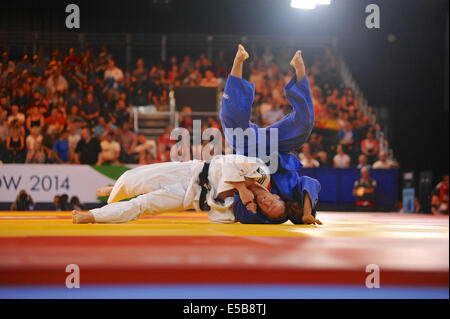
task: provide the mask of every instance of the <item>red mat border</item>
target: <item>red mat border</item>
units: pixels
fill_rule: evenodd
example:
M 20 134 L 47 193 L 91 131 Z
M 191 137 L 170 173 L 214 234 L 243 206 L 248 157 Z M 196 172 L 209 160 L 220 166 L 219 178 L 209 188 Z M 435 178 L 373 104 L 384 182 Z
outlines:
M 180 269 L 161 268 L 144 269 L 134 268 L 122 269 L 84 269 L 80 277 L 80 283 L 85 284 L 288 284 L 333 285 L 355 285 L 364 286 L 367 274 L 363 271 L 302 269 L 303 270 L 272 269 L 268 270 L 258 269 L 249 270 L 212 268 Z M 33 270 L 28 269 L 17 271 L 12 270 L 6 271 L 0 271 L 0 285 L 6 285 L 65 285 L 66 273 L 49 269 Z M 444 272 L 385 271 L 380 274 L 381 285 L 424 286 L 449 286 L 449 274 Z

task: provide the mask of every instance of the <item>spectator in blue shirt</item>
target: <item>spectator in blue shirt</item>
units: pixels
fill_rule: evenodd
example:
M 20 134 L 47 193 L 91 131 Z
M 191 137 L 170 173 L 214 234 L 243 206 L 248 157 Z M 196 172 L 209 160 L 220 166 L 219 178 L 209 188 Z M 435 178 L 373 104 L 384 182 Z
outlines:
M 106 126 L 107 126 L 105 119 L 102 115 L 98 118 L 98 122 L 94 129 L 94 136 L 99 139 L 102 140 L 102 138 L 106 130 Z M 98 137 L 101 136 L 100 138 Z
M 344 128 L 340 131 L 339 136 L 339 140 L 341 145 L 352 145 L 354 142 L 354 133 L 352 125 L 348 120 L 345 124 Z
M 59 161 L 63 163 L 68 163 L 69 145 L 68 138 L 68 134 L 67 130 L 64 130 L 60 135 L 58 139 L 55 142 L 53 146 L 53 150 L 56 154 Z

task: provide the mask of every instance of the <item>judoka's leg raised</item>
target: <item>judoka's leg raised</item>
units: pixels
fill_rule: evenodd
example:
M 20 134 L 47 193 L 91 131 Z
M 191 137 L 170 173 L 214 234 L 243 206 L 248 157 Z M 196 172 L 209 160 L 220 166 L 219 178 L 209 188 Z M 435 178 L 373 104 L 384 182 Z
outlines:
M 281 152 L 287 152 L 295 150 L 299 148 L 306 142 L 310 135 L 314 125 L 314 110 L 309 83 L 306 75 L 305 66 L 300 49 L 295 54 L 290 63 L 295 70 L 295 75 L 291 81 L 286 85 L 285 90 L 286 96 L 293 108 L 293 111 L 287 115 L 281 120 L 267 127 L 266 130 L 270 130 L 274 128 L 278 129 L 278 150 Z
M 249 127 L 251 111 L 251 107 L 254 99 L 254 84 L 243 79 L 242 78 L 243 63 L 249 56 L 241 44 L 239 47 L 235 57 L 233 66 L 225 87 L 223 97 L 222 96 L 221 119 L 223 128 L 241 128 L 244 130 Z
M 249 56 L 249 55 L 245 49 L 240 43 L 238 46 L 238 50 L 235 57 L 231 72 L 230 74 L 235 77 L 240 78 L 242 79 L 243 71 L 243 62 L 250 57 Z

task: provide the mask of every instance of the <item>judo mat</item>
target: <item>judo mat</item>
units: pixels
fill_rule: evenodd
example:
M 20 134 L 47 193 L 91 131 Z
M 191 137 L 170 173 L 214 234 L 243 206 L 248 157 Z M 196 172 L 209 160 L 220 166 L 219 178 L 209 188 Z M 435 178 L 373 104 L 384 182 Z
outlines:
M 210 224 L 205 213 L 189 212 L 174 212 L 145 218 L 124 224 L 99 224 L 73 225 L 70 212 L 0 212 L 0 298 L 146 298 L 209 299 L 220 298 L 285 299 L 324 298 L 449 298 L 449 218 L 445 217 L 392 213 L 351 213 L 319 212 L 318 217 L 325 224 L 320 226 L 292 225 L 294 224 L 272 225 Z M 66 278 L 70 275 L 65 268 L 72 263 L 79 267 L 80 288 L 66 288 Z M 373 266 L 379 269 L 379 288 L 367 288 L 366 283 L 368 276 L 373 275 Z

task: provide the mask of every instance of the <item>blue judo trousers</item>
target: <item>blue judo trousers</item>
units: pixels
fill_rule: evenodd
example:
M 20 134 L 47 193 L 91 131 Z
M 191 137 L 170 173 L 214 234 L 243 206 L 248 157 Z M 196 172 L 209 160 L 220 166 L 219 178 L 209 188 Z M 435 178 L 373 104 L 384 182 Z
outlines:
M 226 140 L 239 155 L 266 157 L 272 155 L 278 160 L 278 170 L 271 175 L 271 192 L 278 195 L 285 201 L 299 201 L 302 208 L 305 193 L 309 193 L 314 211 L 318 202 L 318 198 L 321 186 L 317 180 L 306 176 L 301 176 L 299 172 L 303 166 L 297 157 L 289 152 L 300 149 L 309 137 L 314 125 L 314 110 L 309 83 L 306 76 L 298 83 L 295 75 L 285 87 L 285 95 L 292 106 L 293 111 L 277 122 L 265 128 L 261 128 L 250 121 L 251 109 L 254 98 L 254 84 L 246 80 L 229 75 L 222 99 L 222 104 L 220 116 Z M 288 215 L 282 220 L 273 221 L 258 209 L 257 214 L 248 211 L 237 193 L 234 198 L 234 214 L 238 222 L 249 224 L 260 224 L 283 223 L 289 219 Z M 254 134 L 255 138 L 239 142 L 230 131 L 238 128 L 247 129 Z M 271 134 L 276 127 L 278 131 L 278 150 L 270 154 Z M 259 154 L 257 145 L 264 145 L 264 138 L 265 142 L 266 154 Z M 303 224 L 302 220 L 290 220 L 296 224 Z

